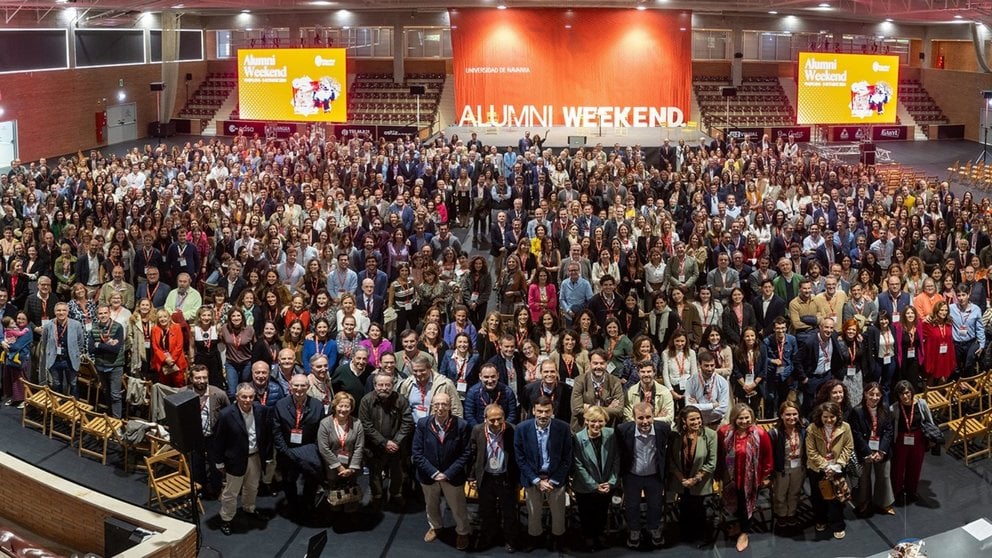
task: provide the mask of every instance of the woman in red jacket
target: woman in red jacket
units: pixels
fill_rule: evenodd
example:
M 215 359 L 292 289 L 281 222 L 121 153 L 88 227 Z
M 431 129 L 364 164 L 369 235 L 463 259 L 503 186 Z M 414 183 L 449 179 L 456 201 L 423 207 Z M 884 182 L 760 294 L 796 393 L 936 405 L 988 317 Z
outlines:
M 160 309 L 156 313 L 156 323 L 151 332 L 151 341 L 152 357 L 151 368 L 159 383 L 175 387 L 185 386 L 188 363 L 185 352 L 183 335 L 181 327 L 173 322 L 169 312 Z
M 936 303 L 930 316 L 924 320 L 922 328 L 924 373 L 928 385 L 933 385 L 945 381 L 956 370 L 956 358 L 952 332 L 953 326 L 950 319 L 949 308 L 947 302 L 941 301 Z
M 736 538 L 736 550 L 742 553 L 749 545 L 748 536 L 759 490 L 770 485 L 770 476 L 774 466 L 772 445 L 769 436 L 762 428 L 755 425 L 755 413 L 749 405 L 741 403 L 732 408 L 728 423 L 720 427 L 717 434 L 718 450 L 717 475 L 723 486 L 722 495 L 724 508 L 727 514 L 736 518 L 737 524 L 728 534 Z

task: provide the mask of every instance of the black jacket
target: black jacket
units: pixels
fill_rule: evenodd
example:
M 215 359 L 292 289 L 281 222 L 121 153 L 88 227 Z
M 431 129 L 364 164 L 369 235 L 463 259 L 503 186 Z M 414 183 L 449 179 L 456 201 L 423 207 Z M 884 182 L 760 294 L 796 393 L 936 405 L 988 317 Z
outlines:
M 213 464 L 224 464 L 225 472 L 235 476 L 243 476 L 246 472 L 249 457 L 248 434 L 245 422 L 239 406 L 235 404 L 226 407 L 220 411 L 214 428 L 213 443 L 211 450 L 211 460 Z M 254 401 L 252 411 L 254 419 L 258 453 L 264 463 L 271 455 L 272 447 L 272 430 L 269 423 L 269 409 Z

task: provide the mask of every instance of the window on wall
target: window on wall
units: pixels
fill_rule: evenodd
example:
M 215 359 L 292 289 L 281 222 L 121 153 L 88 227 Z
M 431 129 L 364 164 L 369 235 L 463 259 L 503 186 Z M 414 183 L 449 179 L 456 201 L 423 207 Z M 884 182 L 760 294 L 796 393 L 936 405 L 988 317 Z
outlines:
M 216 58 L 231 58 L 233 55 L 232 32 L 227 30 L 216 31 Z
M 408 28 L 404 30 L 405 56 L 410 57 L 437 58 L 452 58 L 450 30 L 441 28 Z
M 710 59 L 729 59 L 731 55 L 731 34 L 730 30 L 718 30 L 694 29 L 692 33 L 692 58 L 701 60 Z
M 393 36 L 391 27 L 357 27 L 359 28 L 342 29 L 342 38 L 345 46 L 348 50 L 348 55 L 354 57 L 393 57 Z
M 808 50 L 814 50 L 821 38 L 821 34 L 779 32 L 743 31 L 743 52 L 745 60 L 782 61 L 793 61 L 798 59 L 798 52 Z

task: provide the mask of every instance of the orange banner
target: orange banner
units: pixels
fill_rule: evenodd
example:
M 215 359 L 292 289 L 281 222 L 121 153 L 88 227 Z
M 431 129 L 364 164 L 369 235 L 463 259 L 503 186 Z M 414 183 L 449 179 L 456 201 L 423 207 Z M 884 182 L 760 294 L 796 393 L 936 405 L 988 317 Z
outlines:
M 239 110 L 241 118 L 249 120 L 320 122 L 343 122 L 347 121 L 346 74 L 346 51 L 342 48 L 330 49 L 238 49 L 239 73 Z
M 652 127 L 682 124 L 690 112 L 691 82 L 691 14 L 687 11 L 616 9 L 460 9 L 449 9 L 454 63 L 457 121 L 463 126 L 486 125 L 521 127 L 546 127 L 559 126 Z
M 864 54 L 846 54 L 822 52 L 799 52 L 797 83 L 797 123 L 802 124 L 866 124 L 895 123 L 898 91 L 899 56 Z

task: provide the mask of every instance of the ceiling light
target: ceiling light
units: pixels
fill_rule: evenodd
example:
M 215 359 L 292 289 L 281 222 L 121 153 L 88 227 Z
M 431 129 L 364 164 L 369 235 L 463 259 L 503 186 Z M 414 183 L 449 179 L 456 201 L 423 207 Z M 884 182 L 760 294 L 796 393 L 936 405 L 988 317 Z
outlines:
M 572 25 L 571 24 L 568 24 L 564 25 L 564 28 L 567 29 L 571 29 L 572 27 Z
M 639 5 L 635 8 L 639 11 L 643 11 L 646 10 L 646 7 L 643 5 Z
M 68 0 L 56 0 L 56 4 L 64 4 L 68 2 Z
M 680 27 L 680 31 L 684 32 L 685 30 L 686 32 L 686 28 L 684 27 Z
M 818 7 L 823 8 L 830 8 L 830 4 L 826 2 L 823 2 L 818 4 Z
M 770 10 L 769 12 L 768 10 L 768 14 L 773 15 L 777 15 L 778 13 L 778 12 L 774 10 Z
M 327 0 L 314 0 L 309 2 L 310 5 L 317 6 L 329 6 L 334 4 L 335 3 Z
M 889 23 L 893 22 L 893 19 L 891 18 L 885 18 L 884 22 L 889 22 Z
M 501 4 L 497 6 L 497 9 L 502 10 L 508 9 L 507 8 L 507 6 L 502 4 Z
M 954 19 L 962 19 L 962 16 L 959 14 L 955 15 L 954 14 Z
M 243 14 L 247 14 L 251 13 L 251 10 L 247 9 L 242 9 L 241 12 Z

